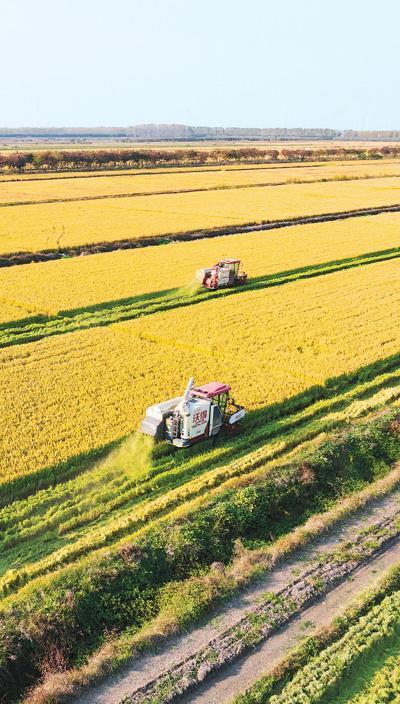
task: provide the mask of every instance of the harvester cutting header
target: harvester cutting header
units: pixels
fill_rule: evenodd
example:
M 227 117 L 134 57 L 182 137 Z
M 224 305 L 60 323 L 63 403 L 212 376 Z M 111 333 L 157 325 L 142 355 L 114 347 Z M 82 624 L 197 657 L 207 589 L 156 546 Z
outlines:
M 241 259 L 232 259 L 226 258 L 209 268 L 200 269 L 196 271 L 196 280 L 208 289 L 215 290 L 219 288 L 239 286 L 246 284 L 248 278 L 246 272 L 240 271 Z
M 192 377 L 188 383 L 184 395 L 147 407 L 146 416 L 139 427 L 141 432 L 153 437 L 158 441 L 165 440 L 177 447 L 186 447 L 200 440 L 217 435 L 224 427 L 229 431 L 235 431 L 238 423 L 245 415 L 245 409 L 241 406 L 237 405 L 230 396 L 230 385 L 218 382 L 211 382 L 202 386 L 194 387 L 194 380 Z

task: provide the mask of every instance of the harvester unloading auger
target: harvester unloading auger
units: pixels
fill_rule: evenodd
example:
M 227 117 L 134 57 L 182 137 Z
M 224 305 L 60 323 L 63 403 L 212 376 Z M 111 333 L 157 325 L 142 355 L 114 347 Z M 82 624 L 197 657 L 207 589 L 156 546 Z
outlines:
M 223 428 L 235 432 L 239 422 L 245 415 L 245 409 L 241 406 L 237 405 L 230 396 L 230 386 L 219 382 L 211 382 L 202 386 L 195 387 L 193 377 L 188 382 L 184 395 L 154 405 L 147 408 L 146 415 L 140 426 L 140 431 L 160 441 L 164 440 L 178 447 L 186 447 L 200 440 L 218 435 Z

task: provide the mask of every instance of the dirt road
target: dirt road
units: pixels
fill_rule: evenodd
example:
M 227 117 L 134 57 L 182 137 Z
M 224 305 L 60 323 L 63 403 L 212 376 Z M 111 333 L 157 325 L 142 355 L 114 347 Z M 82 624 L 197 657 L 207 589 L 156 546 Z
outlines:
M 293 580 L 295 576 L 307 571 L 311 557 L 319 553 L 329 552 L 342 541 L 351 540 L 358 531 L 399 511 L 400 493 L 400 488 L 389 496 L 376 502 L 305 548 L 299 551 L 290 559 L 276 567 L 258 582 L 215 612 L 209 621 L 178 637 L 166 641 L 157 651 L 135 660 L 119 674 L 113 676 L 75 700 L 76 704 L 120 704 L 124 698 L 129 698 L 141 687 L 198 651 L 239 621 L 253 607 L 257 604 L 264 592 L 278 592 Z M 400 561 L 400 540 L 396 540 L 389 545 L 384 552 L 372 558 L 368 564 L 359 568 L 349 577 L 293 620 L 280 631 L 272 635 L 257 648 L 208 678 L 206 682 L 175 700 L 183 704 L 225 704 L 245 689 L 276 663 L 303 636 L 331 620 L 360 592 L 367 588 L 391 565 Z

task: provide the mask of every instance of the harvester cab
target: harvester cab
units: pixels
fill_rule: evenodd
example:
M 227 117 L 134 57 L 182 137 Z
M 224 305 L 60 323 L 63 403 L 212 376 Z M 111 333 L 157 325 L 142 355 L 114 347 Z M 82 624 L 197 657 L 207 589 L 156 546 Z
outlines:
M 232 287 L 245 284 L 247 281 L 247 274 L 240 270 L 241 263 L 241 259 L 231 259 L 227 258 L 222 260 L 210 268 L 199 269 L 196 273 L 196 280 L 208 289 L 215 290 L 224 287 Z
M 236 432 L 239 421 L 245 416 L 245 409 L 237 404 L 230 398 L 230 386 L 219 382 L 211 382 L 202 386 L 194 387 L 194 379 L 190 378 L 183 396 L 174 398 L 147 408 L 146 415 L 140 426 L 140 431 L 155 438 L 158 442 L 165 440 L 177 447 L 186 447 L 198 441 L 209 437 L 218 435 L 224 426 L 228 431 Z

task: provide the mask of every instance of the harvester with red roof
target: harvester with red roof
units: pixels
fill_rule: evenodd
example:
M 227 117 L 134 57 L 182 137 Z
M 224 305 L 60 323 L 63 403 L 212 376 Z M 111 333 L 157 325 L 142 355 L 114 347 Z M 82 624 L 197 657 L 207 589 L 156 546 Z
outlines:
M 158 441 L 166 441 L 177 447 L 186 447 L 198 441 L 218 435 L 225 428 L 230 434 L 237 431 L 239 422 L 245 415 L 245 409 L 234 402 L 230 395 L 231 386 L 220 382 L 212 382 L 199 386 L 194 386 L 194 379 L 191 377 L 183 395 L 154 405 L 147 408 L 146 415 L 140 426 L 140 431 L 154 438 Z
M 212 267 L 200 269 L 196 271 L 196 280 L 205 287 L 209 289 L 214 290 L 221 288 L 232 287 L 243 285 L 247 282 L 247 274 L 240 270 L 241 264 L 241 259 L 231 259 L 227 258 L 221 260 Z

